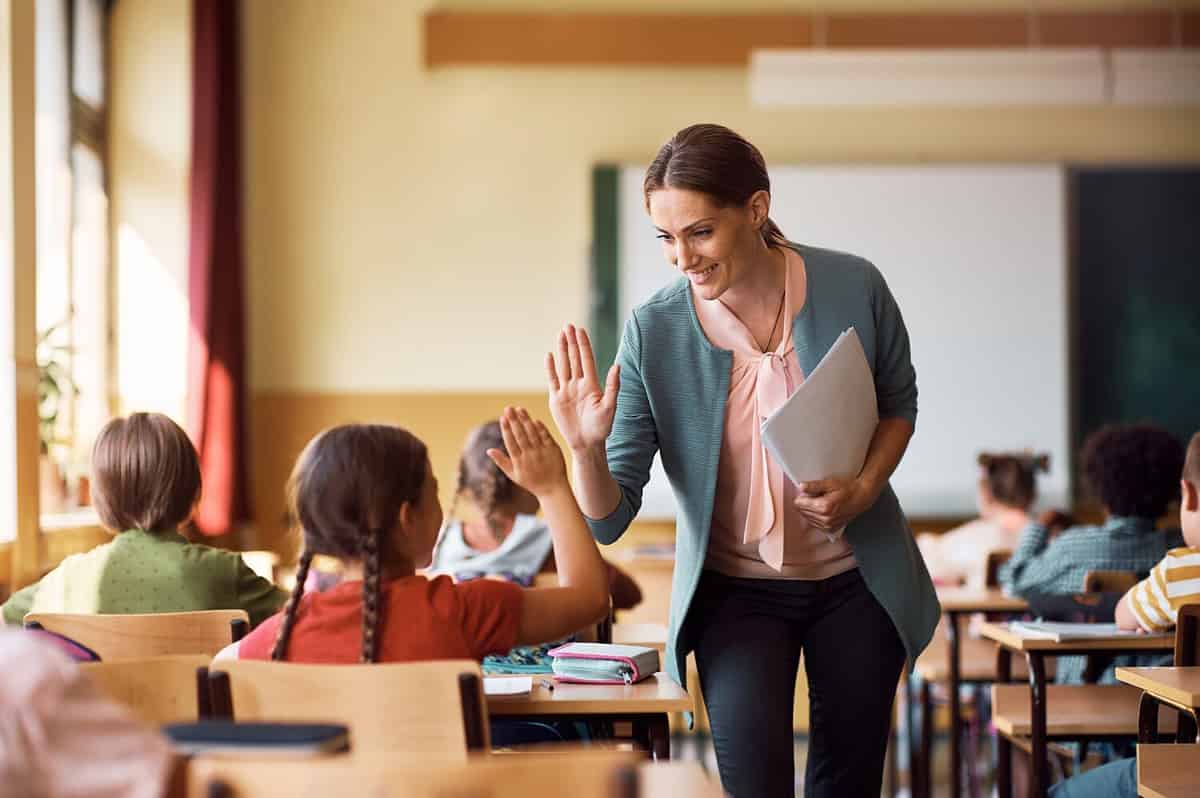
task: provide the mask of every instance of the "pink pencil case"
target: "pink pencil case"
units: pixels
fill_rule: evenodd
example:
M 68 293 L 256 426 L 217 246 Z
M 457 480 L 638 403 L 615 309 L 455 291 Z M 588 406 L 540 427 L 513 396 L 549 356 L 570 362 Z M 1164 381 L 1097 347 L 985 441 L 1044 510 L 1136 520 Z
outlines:
M 602 684 L 631 684 L 649 677 L 660 669 L 659 653 L 657 649 L 646 647 L 599 643 L 571 643 L 549 650 L 555 680 L 563 682 Z

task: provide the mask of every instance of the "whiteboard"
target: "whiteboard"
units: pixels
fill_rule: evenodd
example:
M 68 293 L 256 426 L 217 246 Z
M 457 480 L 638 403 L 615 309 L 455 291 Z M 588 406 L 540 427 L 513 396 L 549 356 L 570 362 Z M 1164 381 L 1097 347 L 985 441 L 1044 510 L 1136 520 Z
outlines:
M 792 241 L 863 255 L 880 269 L 897 300 L 909 332 L 920 397 L 916 432 L 892 482 L 908 515 L 919 516 L 969 515 L 975 511 L 978 451 L 1032 449 L 1051 453 L 1051 471 L 1038 479 L 1041 507 L 1070 505 L 1066 179 L 1059 165 L 961 165 L 861 166 L 813 165 L 772 168 L 772 217 Z M 619 311 L 623 323 L 636 305 L 677 276 L 665 259 L 643 206 L 641 191 L 644 165 L 621 169 L 618 204 Z M 657 459 L 639 518 L 663 520 L 675 518 L 675 501 Z

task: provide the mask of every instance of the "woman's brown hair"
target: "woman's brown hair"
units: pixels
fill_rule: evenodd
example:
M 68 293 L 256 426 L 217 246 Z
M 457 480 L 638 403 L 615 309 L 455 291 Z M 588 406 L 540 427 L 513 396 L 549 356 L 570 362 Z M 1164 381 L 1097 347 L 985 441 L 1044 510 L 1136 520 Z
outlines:
M 381 549 L 389 532 L 395 527 L 402 504 L 419 502 L 426 475 L 427 451 L 424 443 L 407 431 L 396 426 L 352 424 L 326 430 L 310 441 L 297 460 L 288 483 L 289 515 L 298 521 L 304 539 L 294 588 L 286 606 L 272 652 L 272 660 L 284 660 L 313 555 L 321 554 L 344 560 L 361 560 L 363 564 L 362 662 L 374 662 L 377 654 L 377 631 L 381 621 Z
M 493 420 L 476 427 L 469 435 L 459 462 L 455 497 L 448 517 L 452 517 L 460 496 L 467 494 L 480 511 L 492 534 L 499 540 L 502 531 L 494 509 L 512 500 L 515 490 L 514 484 L 486 453 L 490 448 L 506 452 L 499 422 Z
M 979 454 L 978 461 L 984 472 L 984 480 L 993 498 L 1000 503 L 1013 508 L 1024 510 L 1029 508 L 1037 498 L 1036 473 L 1049 471 L 1049 454 L 1015 453 L 984 453 Z
M 109 421 L 101 430 L 94 444 L 91 459 L 92 496 L 101 524 L 113 532 L 138 529 L 154 532 L 173 531 L 186 521 L 200 496 L 201 474 L 197 453 L 186 433 L 171 419 L 161 414 L 140 412 Z
M 770 183 L 764 157 L 753 144 L 729 128 L 714 124 L 696 124 L 680 130 L 661 148 L 647 169 L 643 184 L 644 198 L 648 205 L 650 193 L 667 187 L 699 192 L 708 195 L 721 207 L 744 206 L 757 191 L 770 192 Z M 767 246 L 783 245 L 788 241 L 778 226 L 768 217 L 760 232 Z

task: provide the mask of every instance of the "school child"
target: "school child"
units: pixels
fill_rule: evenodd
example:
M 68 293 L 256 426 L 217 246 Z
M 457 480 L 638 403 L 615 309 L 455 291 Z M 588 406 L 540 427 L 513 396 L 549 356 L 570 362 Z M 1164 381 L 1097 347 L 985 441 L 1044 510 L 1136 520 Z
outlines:
M 1103 506 L 1106 518 L 1101 525 L 1072 525 L 1051 539 L 1045 517 L 1027 527 L 1011 559 L 999 569 L 999 577 L 1003 588 L 1019 596 L 1041 593 L 1074 594 L 1082 590 L 1085 573 L 1094 570 L 1127 571 L 1145 575 L 1168 551 L 1182 543 L 1178 530 L 1159 531 L 1155 521 L 1165 513 L 1170 502 L 1176 497 L 1184 456 L 1183 446 L 1168 432 L 1150 424 L 1105 426 L 1086 439 L 1081 456 L 1085 479 Z M 1059 660 L 1057 679 L 1058 683 L 1080 683 L 1085 661 L 1083 657 L 1066 657 Z
M 433 555 L 431 570 L 461 578 L 500 575 L 526 585 L 531 584 L 536 573 L 556 570 L 550 528 L 535 515 L 540 508 L 537 497 L 512 481 L 486 453 L 490 448 L 505 451 L 499 421 L 490 421 L 471 430 L 459 462 L 455 499 Z M 641 592 L 634 580 L 614 565 L 606 563 L 614 610 L 630 609 L 641 602 Z M 454 516 L 460 501 L 466 501 L 478 521 L 460 520 Z
M 1179 608 L 1187 604 L 1200 604 L 1200 581 L 1193 576 L 1200 570 L 1200 431 L 1191 438 L 1187 450 L 1181 479 L 1180 524 L 1186 546 L 1169 550 L 1147 577 L 1132 588 L 1123 596 L 1116 609 L 1116 622 L 1121 629 L 1154 632 L 1168 632 L 1176 625 Z M 1075 798 L 1085 796 L 1120 798 L 1135 798 L 1137 792 L 1136 758 L 1128 758 L 1113 762 L 1055 785 L 1049 793 L 1052 798 Z
M 225 609 L 245 609 L 253 626 L 278 610 L 287 594 L 253 572 L 237 553 L 188 542 L 178 530 L 189 519 L 201 493 L 201 477 L 197 454 L 186 433 L 168 417 L 155 413 L 136 413 L 106 423 L 94 444 L 91 462 L 92 499 L 102 525 L 116 537 L 86 553 L 69 556 L 41 580 L 13 594 L 3 606 L 4 623 L 18 625 L 27 612 L 130 614 Z
M 971 588 L 982 589 L 986 581 L 985 567 L 986 555 L 992 551 L 1012 551 L 1016 546 L 1021 532 L 1031 521 L 1029 512 L 1037 497 L 1036 474 L 1048 470 L 1049 455 L 1033 455 L 1029 453 L 985 453 L 978 456 L 980 471 L 976 496 L 980 517 L 940 535 L 922 534 L 917 541 L 931 576 L 937 584 L 954 585 L 964 584 Z
M 488 455 L 508 477 L 536 497 L 546 515 L 558 568 L 560 587 L 524 589 L 515 583 L 484 579 L 455 583 L 448 575 L 427 578 L 414 572 L 429 565 L 443 516 L 425 444 L 402 428 L 380 425 L 347 425 L 328 430 L 315 437 L 300 455 L 290 479 L 289 500 L 293 516 L 299 520 L 304 541 L 295 588 L 284 610 L 217 656 L 317 663 L 392 662 L 467 657 L 476 659 L 523 645 L 557 639 L 597 621 L 608 611 L 608 588 L 605 567 L 568 483 L 563 454 L 542 423 L 533 421 L 525 410 L 509 409 L 500 420 L 504 449 L 489 448 Z M 324 592 L 304 594 L 305 577 L 314 554 L 336 557 L 344 563 L 346 581 Z

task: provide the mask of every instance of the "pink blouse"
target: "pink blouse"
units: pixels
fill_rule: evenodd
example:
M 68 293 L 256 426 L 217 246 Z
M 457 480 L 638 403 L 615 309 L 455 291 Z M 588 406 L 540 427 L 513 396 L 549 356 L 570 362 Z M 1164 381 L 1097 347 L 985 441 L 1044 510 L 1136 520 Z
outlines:
M 709 341 L 718 348 L 731 350 L 733 357 L 710 538 L 705 566 L 730 576 L 760 578 L 825 579 L 856 567 L 853 551 L 842 535 L 831 540 L 822 532 L 811 528 L 794 506 L 797 489 L 766 450 L 761 439 L 761 422 L 777 410 L 804 379 L 792 340 L 792 322 L 804 305 L 806 297 L 806 272 L 802 257 L 792 249 L 784 249 L 787 265 L 784 296 L 783 337 L 774 352 L 763 352 L 746 326 L 720 300 L 704 300 L 693 292 L 693 302 L 700 325 Z

